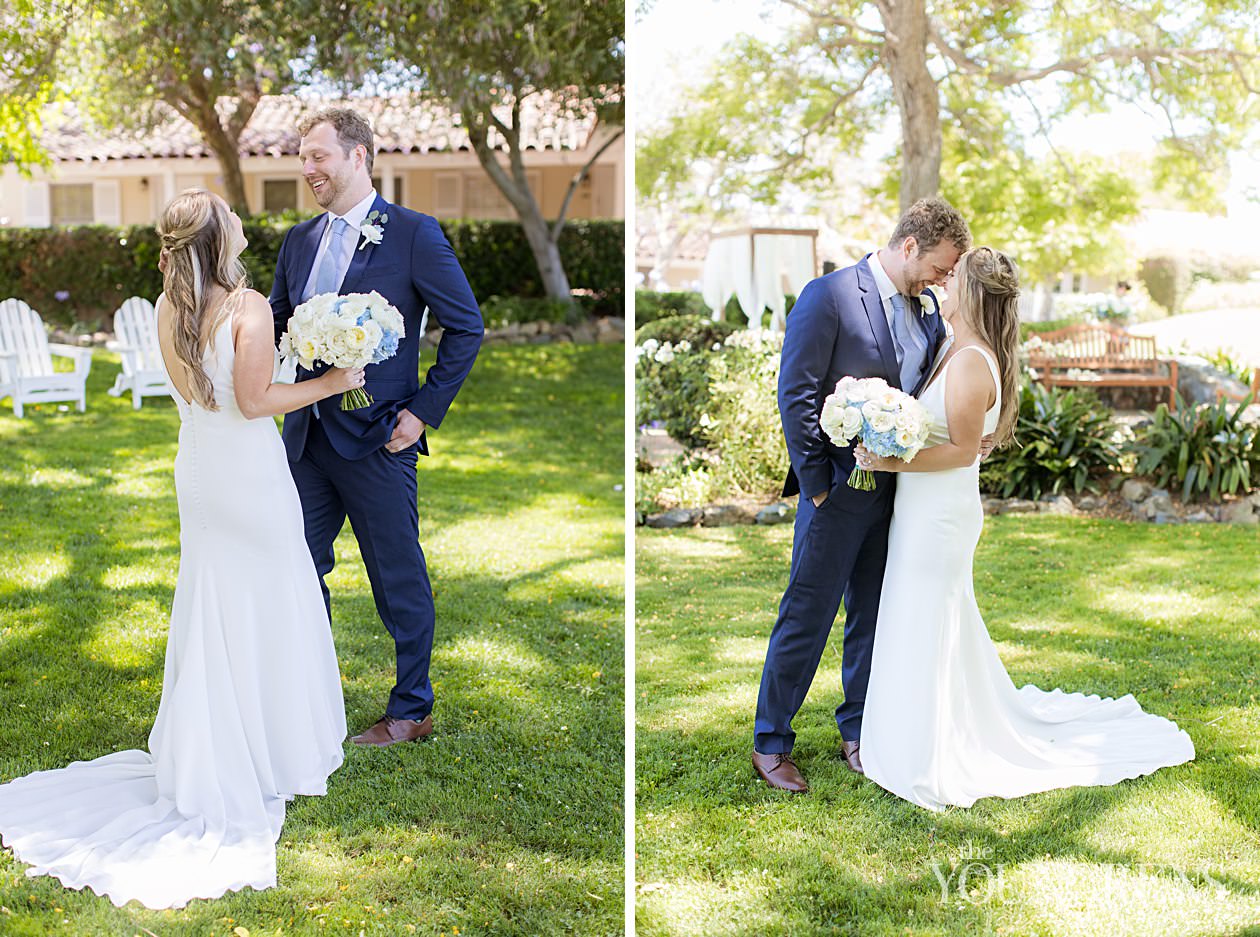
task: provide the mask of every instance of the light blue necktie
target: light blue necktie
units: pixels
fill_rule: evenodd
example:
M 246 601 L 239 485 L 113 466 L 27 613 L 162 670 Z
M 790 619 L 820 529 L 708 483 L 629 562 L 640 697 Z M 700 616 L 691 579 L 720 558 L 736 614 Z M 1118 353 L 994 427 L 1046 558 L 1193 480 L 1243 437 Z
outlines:
M 928 346 L 927 336 L 918 323 L 912 322 L 907 310 L 906 299 L 901 293 L 895 293 L 889 298 L 894 311 L 892 329 L 900 369 L 901 389 L 907 393 L 913 393 L 917 386 L 925 365 Z
M 343 279 L 342 262 L 342 239 L 349 226 L 344 218 L 337 217 L 333 220 L 330 235 L 316 278 L 313 295 L 337 292 Z

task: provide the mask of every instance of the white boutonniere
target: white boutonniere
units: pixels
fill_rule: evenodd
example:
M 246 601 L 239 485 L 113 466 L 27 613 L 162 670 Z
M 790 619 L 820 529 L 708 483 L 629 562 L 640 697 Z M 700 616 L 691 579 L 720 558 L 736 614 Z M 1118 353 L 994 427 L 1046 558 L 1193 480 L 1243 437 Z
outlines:
M 929 285 L 924 290 L 918 298 L 920 305 L 920 314 L 921 318 L 937 314 L 939 311 L 942 297 L 935 286 Z
M 374 245 L 380 244 L 383 238 L 384 227 L 388 221 L 388 215 L 374 210 L 368 214 L 365 223 L 360 226 L 360 232 L 362 240 L 357 249 L 362 250 L 370 243 Z

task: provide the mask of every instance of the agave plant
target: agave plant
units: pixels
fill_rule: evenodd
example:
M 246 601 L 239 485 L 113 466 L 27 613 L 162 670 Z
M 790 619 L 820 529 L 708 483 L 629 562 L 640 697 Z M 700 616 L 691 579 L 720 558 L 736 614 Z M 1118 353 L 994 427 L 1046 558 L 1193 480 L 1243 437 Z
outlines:
M 1176 413 L 1162 403 L 1156 411 L 1152 422 L 1138 432 L 1132 447 L 1137 457 L 1135 473 L 1150 476 L 1158 486 L 1181 485 L 1183 502 L 1205 496 L 1217 501 L 1221 495 L 1249 491 L 1260 478 L 1260 426 L 1243 420 L 1242 415 L 1253 399 L 1249 396 L 1233 408 L 1225 399 L 1212 404 L 1188 408 L 1178 394 Z

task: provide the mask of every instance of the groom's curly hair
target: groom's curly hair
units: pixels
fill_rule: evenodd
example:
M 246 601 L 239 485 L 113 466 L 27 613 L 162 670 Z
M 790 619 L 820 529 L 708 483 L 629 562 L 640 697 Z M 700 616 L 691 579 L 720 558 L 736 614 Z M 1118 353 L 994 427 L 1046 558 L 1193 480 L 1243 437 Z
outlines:
M 338 141 L 347 157 L 355 146 L 364 145 L 366 152 L 365 166 L 370 177 L 374 156 L 374 140 L 372 128 L 368 120 L 355 110 L 344 107 L 331 107 L 319 111 L 304 118 L 298 124 L 299 137 L 304 137 L 316 126 L 323 123 L 329 123 L 336 132 Z
M 915 237 L 919 256 L 933 249 L 942 241 L 951 241 L 961 254 L 971 247 L 971 236 L 967 224 L 957 209 L 938 196 L 917 200 L 900 218 L 889 242 L 889 248 L 896 248 L 908 237 Z

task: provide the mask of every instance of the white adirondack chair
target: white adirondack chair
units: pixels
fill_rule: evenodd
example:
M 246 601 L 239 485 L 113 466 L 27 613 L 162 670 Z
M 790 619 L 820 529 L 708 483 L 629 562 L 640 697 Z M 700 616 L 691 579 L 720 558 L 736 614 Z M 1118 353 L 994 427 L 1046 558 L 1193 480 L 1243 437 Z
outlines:
M 162 362 L 157 330 L 157 317 L 154 305 L 142 297 L 133 297 L 126 300 L 114 315 L 115 340 L 108 343 L 107 347 L 121 356 L 122 370 L 108 392 L 111 396 L 119 396 L 130 390 L 134 410 L 140 410 L 143 396 L 159 395 L 166 396 L 171 392 Z
M 0 398 L 11 395 L 15 416 L 22 418 L 25 403 L 75 401 L 80 412 L 86 409 L 86 382 L 91 364 L 91 349 L 49 342 L 46 329 L 39 315 L 21 300 L 10 298 L 0 303 Z M 54 371 L 52 355 L 74 360 L 74 370 L 67 372 Z

